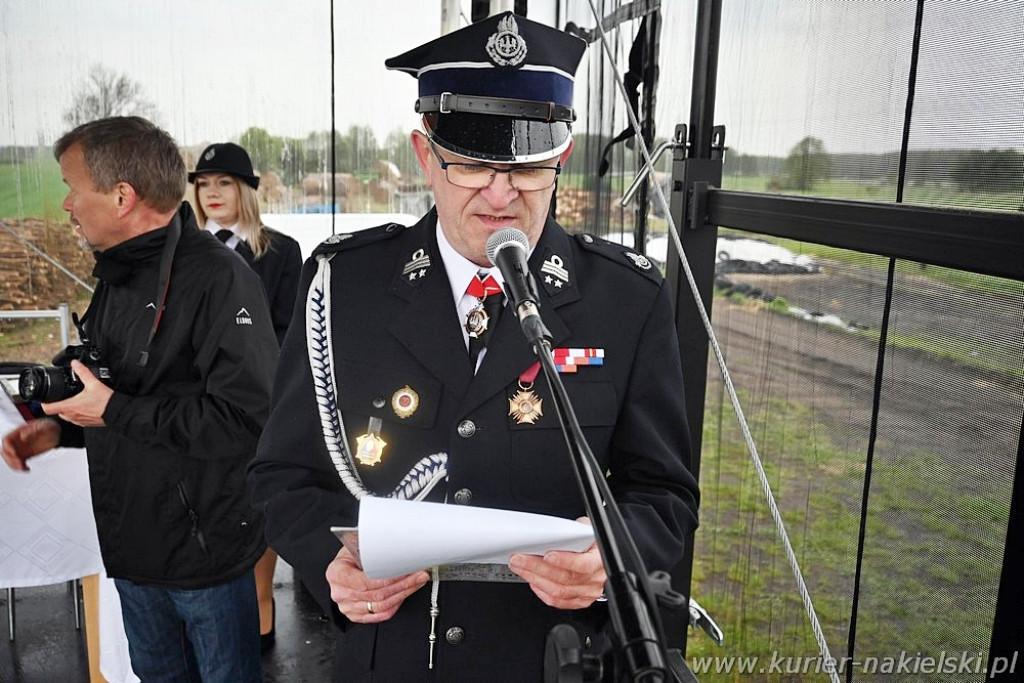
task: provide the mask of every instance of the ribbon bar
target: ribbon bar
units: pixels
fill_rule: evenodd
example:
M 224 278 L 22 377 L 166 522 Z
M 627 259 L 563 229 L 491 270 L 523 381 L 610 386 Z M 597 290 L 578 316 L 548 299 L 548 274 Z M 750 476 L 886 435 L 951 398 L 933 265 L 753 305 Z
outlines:
M 557 348 L 552 351 L 554 364 L 560 373 L 575 373 L 580 365 L 604 365 L 605 350 L 601 348 L 589 347 L 587 348 Z

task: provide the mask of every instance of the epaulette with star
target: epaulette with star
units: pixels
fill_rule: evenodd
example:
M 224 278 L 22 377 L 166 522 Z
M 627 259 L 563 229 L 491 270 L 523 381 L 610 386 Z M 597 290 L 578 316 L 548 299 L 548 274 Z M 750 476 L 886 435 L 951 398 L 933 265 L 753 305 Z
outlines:
M 408 227 L 397 223 L 388 223 L 379 226 L 348 233 L 340 233 L 330 236 L 318 245 L 313 253 L 314 257 L 321 255 L 335 253 L 391 238 L 400 234 Z
M 645 276 L 653 282 L 660 284 L 663 279 L 662 273 L 652 260 L 644 254 L 626 246 L 584 233 L 575 236 L 580 245 L 586 250 L 600 255 L 633 271 Z

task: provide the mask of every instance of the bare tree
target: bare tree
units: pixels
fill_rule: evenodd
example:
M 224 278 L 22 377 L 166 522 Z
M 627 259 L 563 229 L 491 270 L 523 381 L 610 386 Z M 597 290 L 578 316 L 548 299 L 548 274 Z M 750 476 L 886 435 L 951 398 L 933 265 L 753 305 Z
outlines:
M 90 121 L 111 116 L 137 115 L 153 119 L 156 112 L 155 106 L 144 98 L 141 86 L 124 74 L 118 74 L 98 64 L 91 68 L 85 84 L 74 96 L 71 106 L 66 109 L 63 115 L 64 121 L 71 127 Z

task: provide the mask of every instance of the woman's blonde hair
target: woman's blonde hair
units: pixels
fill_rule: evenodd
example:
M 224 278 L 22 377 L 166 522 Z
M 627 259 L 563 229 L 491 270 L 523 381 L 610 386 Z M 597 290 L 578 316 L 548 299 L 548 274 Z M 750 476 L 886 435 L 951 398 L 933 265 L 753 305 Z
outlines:
M 208 175 L 225 175 L 230 177 L 237 190 L 239 198 L 238 232 L 240 237 L 245 239 L 248 245 L 252 249 L 254 258 L 259 259 L 268 247 L 270 240 L 265 227 L 262 223 L 257 193 L 253 188 L 233 175 L 219 172 L 212 172 Z M 196 193 L 194 201 L 195 211 L 201 225 L 205 225 L 208 218 L 204 211 Z

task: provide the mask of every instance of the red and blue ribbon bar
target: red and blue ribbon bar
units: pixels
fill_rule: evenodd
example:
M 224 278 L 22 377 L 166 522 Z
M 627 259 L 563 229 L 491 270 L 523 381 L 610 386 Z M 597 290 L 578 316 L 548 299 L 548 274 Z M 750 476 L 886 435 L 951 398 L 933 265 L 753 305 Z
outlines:
M 554 363 L 559 373 L 576 373 L 579 366 L 592 365 L 603 365 L 605 353 L 604 348 L 556 348 L 552 350 Z

